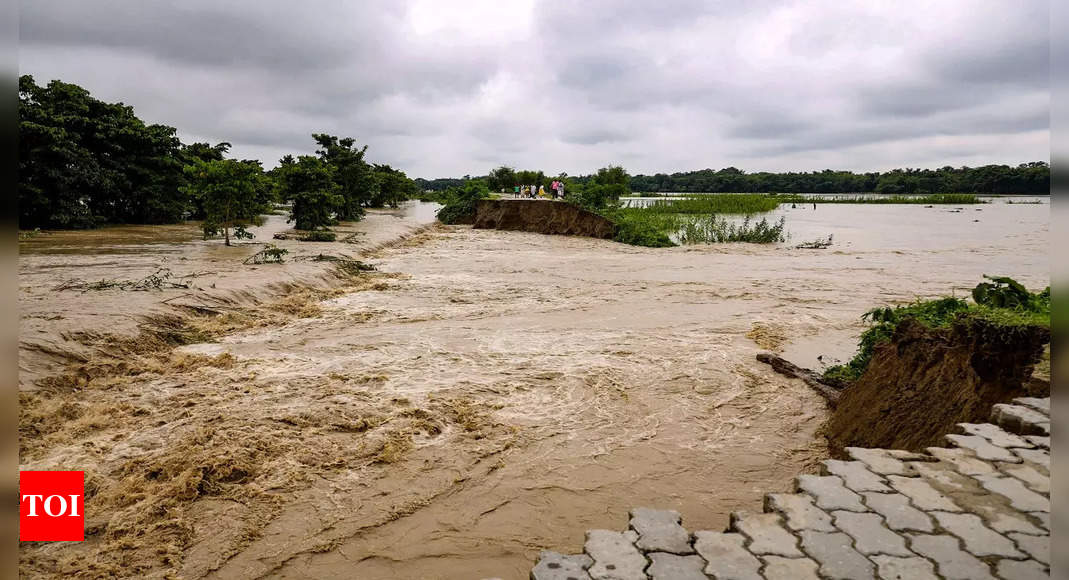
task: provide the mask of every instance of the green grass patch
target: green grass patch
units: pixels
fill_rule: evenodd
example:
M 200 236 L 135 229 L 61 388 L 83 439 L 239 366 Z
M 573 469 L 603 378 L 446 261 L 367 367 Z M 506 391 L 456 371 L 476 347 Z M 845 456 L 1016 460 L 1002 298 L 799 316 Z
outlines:
M 872 195 L 838 196 L 805 195 L 787 194 L 789 195 L 769 194 L 774 199 L 778 199 L 780 203 L 810 203 L 827 204 L 831 203 L 848 204 L 914 204 L 935 205 L 946 204 L 955 205 L 978 204 L 990 203 L 974 194 L 941 194 L 919 195 L 898 195 L 884 196 Z
M 853 359 L 846 364 L 829 367 L 823 374 L 826 379 L 849 383 L 857 380 L 864 372 L 872 358 L 876 346 L 890 340 L 899 324 L 908 318 L 913 319 L 930 328 L 946 328 L 957 322 L 977 320 L 1010 332 L 1014 327 L 1031 326 L 1051 327 L 1050 287 L 1039 293 L 1030 292 L 1017 282 L 1007 277 L 991 277 L 984 275 L 990 282 L 981 282 L 972 292 L 973 302 L 953 297 L 947 297 L 923 301 L 919 300 L 909 305 L 877 308 L 866 312 L 861 318 L 871 325 L 861 334 L 857 352 Z
M 777 196 L 762 194 L 711 194 L 709 195 L 694 195 L 679 199 L 662 199 L 654 200 L 642 208 L 628 208 L 632 209 L 641 209 L 652 213 L 671 214 L 750 214 L 761 213 L 775 210 L 782 202 Z
M 701 215 L 684 213 L 669 213 L 658 211 L 649 211 L 646 207 L 603 210 L 602 214 L 617 224 L 617 233 L 614 239 L 618 242 L 651 247 L 665 247 L 677 245 L 672 238 L 678 239 L 679 244 L 702 244 L 735 242 L 758 243 L 773 243 L 785 241 L 785 217 L 773 222 L 764 217 L 757 221 L 749 215 L 739 221 L 712 214 Z
M 770 222 L 767 217 L 756 221 L 747 215 L 742 222 L 737 222 L 715 215 L 682 215 L 677 218 L 677 238 L 681 244 L 701 244 L 734 242 L 757 243 L 773 243 L 785 241 L 785 218 L 781 217 L 778 221 Z

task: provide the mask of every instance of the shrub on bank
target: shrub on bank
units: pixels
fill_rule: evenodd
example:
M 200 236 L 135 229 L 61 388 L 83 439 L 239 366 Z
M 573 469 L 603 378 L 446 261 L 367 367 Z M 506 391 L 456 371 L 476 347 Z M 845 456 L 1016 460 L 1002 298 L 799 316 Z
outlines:
M 441 223 L 446 224 L 470 223 L 470 220 L 474 218 L 476 203 L 479 199 L 489 198 L 490 194 L 486 183 L 478 178 L 464 182 L 461 186 L 448 189 L 440 198 L 443 207 L 437 211 L 436 217 Z
M 861 335 L 857 352 L 853 359 L 846 364 L 829 367 L 824 374 L 825 379 L 848 383 L 857 380 L 866 370 L 877 345 L 890 340 L 899 324 L 908 318 L 913 319 L 930 328 L 945 328 L 954 323 L 974 319 L 1008 331 L 1015 327 L 1028 326 L 1050 327 L 1050 287 L 1039 293 L 1032 293 L 1011 278 L 985 276 L 990 282 L 980 283 L 972 292 L 974 301 L 970 303 L 956 297 L 949 297 L 917 302 L 904 306 L 876 308 L 865 313 L 862 318 L 871 324 Z

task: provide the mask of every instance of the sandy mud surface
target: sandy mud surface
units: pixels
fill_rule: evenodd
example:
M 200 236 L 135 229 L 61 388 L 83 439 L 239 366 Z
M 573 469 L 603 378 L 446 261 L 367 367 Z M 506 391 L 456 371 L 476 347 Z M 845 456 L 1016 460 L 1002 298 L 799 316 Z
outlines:
M 86 469 L 88 541 L 22 546 L 22 569 L 26 574 L 208 578 L 524 578 L 540 549 L 579 552 L 586 528 L 623 528 L 631 506 L 679 509 L 692 529 L 723 529 L 732 510 L 759 510 L 763 492 L 788 490 L 793 477 L 826 456 L 814 434 L 826 414 L 821 398 L 799 382 L 779 376 L 753 358 L 763 348 L 808 358 L 850 356 L 860 313 L 878 304 L 970 288 L 983 273 L 1012 275 L 1031 287 L 1048 284 L 1046 208 L 1014 208 L 999 236 L 948 236 L 938 243 L 897 242 L 898 225 L 884 223 L 852 237 L 853 220 L 833 227 L 838 245 L 824 251 L 732 245 L 647 250 L 598 240 L 452 227 L 420 228 L 421 220 L 378 214 L 357 225 L 368 239 L 354 244 L 279 242 L 296 254 L 346 253 L 376 265 L 376 271 L 339 275 L 330 263 L 305 260 L 279 265 L 234 266 L 259 247 L 227 248 L 189 238 L 158 242 L 156 248 L 64 255 L 54 237 L 23 248 L 21 469 Z M 177 272 L 197 269 L 196 289 L 56 291 L 56 285 L 71 278 L 140 278 L 164 264 Z M 170 313 L 178 330 L 212 339 L 174 348 L 147 348 L 148 334 L 131 344 L 114 337 L 136 335 L 143 312 Z M 215 313 L 172 307 L 174 303 L 201 305 Z M 883 227 L 894 244 L 871 232 Z M 972 215 L 955 227 L 971 228 Z

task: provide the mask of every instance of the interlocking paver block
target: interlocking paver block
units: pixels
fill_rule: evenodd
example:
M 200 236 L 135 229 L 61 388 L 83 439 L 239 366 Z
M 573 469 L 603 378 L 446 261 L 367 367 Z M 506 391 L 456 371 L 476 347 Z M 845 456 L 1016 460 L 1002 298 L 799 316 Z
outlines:
M 1048 450 L 1030 449 L 1013 449 L 1014 454 L 1025 461 L 1041 466 L 1049 472 L 1050 464 L 1050 458 Z
M 1050 436 L 1026 435 L 1025 438 L 1031 443 L 1035 446 L 1040 448 L 1049 450 L 1050 446 L 1051 438 Z
M 899 557 L 879 555 L 871 558 L 877 564 L 877 576 L 882 580 L 938 580 L 932 563 L 922 558 L 916 557 Z
M 1007 464 L 1001 471 L 1020 480 L 1028 487 L 1034 491 L 1049 495 L 1050 491 L 1050 475 L 1039 472 L 1032 464 L 1027 463 L 1023 464 Z
M 1050 580 L 1050 573 L 1044 566 L 1034 561 L 1000 560 L 996 568 L 997 575 L 1008 580 Z
M 970 496 L 963 499 L 968 512 L 973 513 L 981 517 L 987 526 L 1003 534 L 1014 531 L 1030 534 L 1042 534 L 1046 533 L 1043 529 L 1039 528 L 1027 514 L 1012 507 L 1005 497 L 982 490 L 984 494 Z
M 586 569 L 592 565 L 593 561 L 590 557 L 584 554 L 576 555 L 564 555 L 551 551 L 542 551 L 538 562 L 531 572 L 530 576 L 531 580 L 590 580 Z
M 1030 556 L 1046 565 L 1050 564 L 1050 535 L 1037 536 L 1019 533 L 1011 533 L 1007 535 L 1015 541 L 1019 548 Z
M 898 493 L 885 494 L 869 492 L 862 494 L 868 507 L 873 511 L 883 516 L 889 528 L 896 530 L 912 530 L 926 532 L 934 532 L 934 526 L 930 517 L 925 513 L 913 507 L 906 496 Z
M 801 536 L 803 549 L 808 555 L 818 562 L 820 574 L 826 577 L 838 579 L 848 579 L 869 580 L 874 576 L 874 568 L 872 563 L 855 550 L 851 545 L 850 537 L 842 533 L 828 533 L 808 531 L 803 531 L 798 534 Z
M 838 476 L 843 480 L 846 487 L 856 492 L 869 491 L 890 491 L 889 487 L 885 485 L 882 478 L 869 470 L 864 462 L 854 461 L 824 460 L 824 468 L 828 474 Z
M 1050 431 L 1049 416 L 1025 406 L 1004 404 L 995 404 L 991 416 L 992 422 L 996 423 L 1009 431 L 1026 435 L 1049 435 Z
M 939 512 L 932 512 L 941 527 L 963 541 L 965 550 L 976 556 L 997 556 L 1015 558 L 1023 558 L 1024 554 L 1017 550 L 1011 540 L 985 526 L 979 516 L 972 514 L 966 514 Z
M 637 533 L 630 531 L 621 533 L 607 530 L 589 530 L 587 534 L 584 550 L 595 562 L 587 571 L 594 580 L 647 580 L 644 571 L 648 563 L 646 559 L 633 543 L 637 540 Z
M 1006 476 L 980 475 L 975 477 L 984 488 L 992 492 L 1006 497 L 1014 508 L 1023 511 L 1050 512 L 1050 499 L 1026 488 L 1020 480 Z
M 766 494 L 765 499 L 765 511 L 776 511 L 783 515 L 786 520 L 787 527 L 795 531 L 803 529 L 809 529 L 819 531 L 832 532 L 836 531 L 830 515 L 819 508 L 815 505 L 811 496 L 803 494 Z
M 808 558 L 788 558 L 773 556 L 763 556 L 765 566 L 763 570 L 763 575 L 766 580 L 819 580 L 817 563 Z
M 913 551 L 935 562 L 937 567 L 937 573 L 947 580 L 984 580 L 993 578 L 990 573 L 988 566 L 974 556 L 961 550 L 957 538 L 947 535 L 930 535 L 910 534 L 911 538 L 910 546 Z
M 636 508 L 631 511 L 630 526 L 640 535 L 635 545 L 643 551 L 660 551 L 684 555 L 693 553 L 690 535 L 681 525 L 681 517 L 678 511 L 670 510 L 658 510 L 646 508 Z
M 1043 528 L 1044 528 L 1049 532 L 1051 528 L 1050 519 L 1050 514 L 1046 512 L 1030 512 L 1029 515 L 1039 521 Z
M 1021 460 L 1010 451 L 1004 448 L 996 446 L 985 438 L 975 435 L 961 435 L 951 434 L 945 436 L 945 439 L 955 446 L 972 451 L 978 458 L 989 461 L 1019 462 Z
M 752 553 L 745 549 L 744 544 L 745 537 L 740 534 L 699 531 L 694 534 L 694 547 L 697 552 L 707 563 L 704 572 L 718 579 L 747 580 L 760 580 L 760 572 L 761 563 Z
M 863 512 L 867 510 L 862 503 L 859 495 L 846 488 L 841 478 L 834 476 L 801 475 L 796 478 L 796 486 L 798 490 L 807 493 L 813 497 L 817 506 L 826 510 L 842 510 Z
M 783 527 L 780 516 L 775 513 L 749 514 L 745 512 L 733 512 L 731 516 L 731 525 L 732 529 L 740 532 L 751 539 L 747 547 L 753 554 L 769 554 L 790 557 L 799 557 L 803 556 L 796 545 L 797 539 Z
M 708 580 L 702 570 L 706 562 L 700 557 L 696 555 L 683 556 L 664 552 L 651 552 L 647 554 L 652 562 L 646 571 L 652 580 Z
M 875 513 L 861 513 L 842 511 L 837 511 L 832 513 L 835 519 L 835 525 L 848 535 L 854 540 L 854 547 L 860 552 L 867 555 L 882 554 L 901 556 L 910 556 L 915 555 L 907 549 L 905 539 L 884 526 L 883 518 Z
M 1050 413 L 1050 398 L 1021 397 L 1013 399 L 1013 403 L 1023 406 L 1031 408 L 1049 417 Z
M 882 449 L 872 449 L 853 447 L 847 447 L 845 450 L 851 458 L 863 462 L 873 471 L 882 475 L 911 475 L 912 473 L 910 466 L 894 456 L 886 450 Z
M 952 465 L 940 462 L 931 464 L 920 464 L 915 466 L 916 471 L 937 490 L 948 495 L 962 493 L 984 493 L 975 479 L 960 473 L 954 469 Z
M 946 496 L 934 488 L 925 479 L 894 476 L 890 476 L 889 481 L 892 487 L 904 495 L 908 496 L 915 507 L 925 511 L 937 510 L 948 511 L 962 511 L 959 507 Z
M 954 466 L 958 472 L 969 475 L 975 475 L 991 473 L 995 472 L 995 467 L 989 463 L 979 459 L 972 453 L 963 449 L 955 448 L 930 447 L 925 450 L 935 457 Z
M 631 510 L 631 530 L 621 533 L 604 530 L 589 530 L 583 555 L 568 556 L 545 550 L 531 572 L 531 580 L 610 580 L 791 579 L 993 579 L 993 571 L 1004 580 L 1049 578 L 1050 546 L 1049 399 L 1015 399 L 1015 405 L 995 405 L 991 419 L 999 424 L 959 423 L 962 434 L 946 436 L 953 448 L 930 447 L 926 456 L 902 450 L 846 448 L 853 461 L 825 460 L 824 476 L 802 475 L 795 479 L 796 494 L 766 493 L 763 514 L 731 513 L 730 532 L 686 532 L 677 511 L 642 508 Z
M 958 427 L 962 429 L 966 434 L 980 436 L 986 439 L 996 446 L 1006 448 L 1018 447 L 1031 448 L 1032 444 L 1022 437 L 1008 432 L 996 425 L 989 423 L 959 423 Z

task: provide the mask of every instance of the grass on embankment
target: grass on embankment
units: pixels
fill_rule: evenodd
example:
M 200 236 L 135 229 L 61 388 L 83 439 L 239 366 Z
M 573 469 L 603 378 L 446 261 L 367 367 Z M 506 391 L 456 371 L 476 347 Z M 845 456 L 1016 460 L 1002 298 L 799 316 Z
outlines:
M 990 282 L 980 283 L 972 292 L 973 302 L 951 297 L 916 302 L 905 306 L 875 308 L 865 313 L 862 318 L 871 324 L 861 335 L 857 352 L 853 359 L 846 364 L 829 367 L 823 374 L 826 379 L 850 383 L 861 377 L 870 362 L 876 346 L 891 339 L 899 323 L 908 318 L 914 319 L 929 328 L 946 328 L 955 323 L 971 319 L 1009 330 L 1015 327 L 1034 326 L 1051 327 L 1050 286 L 1039 293 L 1032 293 L 1011 278 L 985 276 Z

